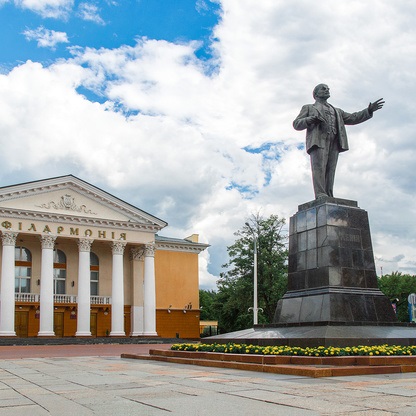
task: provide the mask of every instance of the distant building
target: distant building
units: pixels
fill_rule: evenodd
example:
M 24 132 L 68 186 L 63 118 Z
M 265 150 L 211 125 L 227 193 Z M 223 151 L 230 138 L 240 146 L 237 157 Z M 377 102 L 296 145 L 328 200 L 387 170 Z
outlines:
M 218 333 L 218 321 L 200 321 L 200 333 L 201 337 L 217 335 Z
M 209 246 L 198 242 L 198 235 L 183 239 L 163 237 L 157 234 L 167 223 L 72 175 L 69 175 L 0 188 L 1 273 L 0 306 L 0 336 L 35 337 L 61 337 L 146 336 L 199 338 L 199 316 L 198 254 Z

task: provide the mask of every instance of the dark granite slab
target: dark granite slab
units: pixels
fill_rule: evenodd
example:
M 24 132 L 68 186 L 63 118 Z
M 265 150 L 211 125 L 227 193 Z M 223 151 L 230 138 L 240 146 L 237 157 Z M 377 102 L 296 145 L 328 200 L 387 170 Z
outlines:
M 288 291 L 280 301 L 274 319 L 274 323 L 326 321 L 376 322 L 380 319 L 389 322 L 396 322 L 396 317 L 389 301 L 378 288 L 368 217 L 367 212 L 359 208 L 356 201 L 333 198 L 324 198 L 300 205 L 299 210 L 290 220 L 288 280 Z
M 298 211 L 302 211 L 328 203 L 329 204 L 339 205 L 343 206 L 358 207 L 358 205 L 357 201 L 331 197 L 326 197 L 322 198 L 316 199 L 300 205 L 298 207 Z
M 416 345 L 416 325 L 412 324 L 404 325 L 390 324 L 376 324 L 354 323 L 339 323 L 318 323 L 314 325 L 268 326 L 260 326 L 240 331 L 204 338 L 204 343 L 226 343 L 230 342 L 260 345 L 283 345 L 304 347 L 325 346 L 341 347 L 363 345 L 380 345 L 384 344 L 395 345 Z

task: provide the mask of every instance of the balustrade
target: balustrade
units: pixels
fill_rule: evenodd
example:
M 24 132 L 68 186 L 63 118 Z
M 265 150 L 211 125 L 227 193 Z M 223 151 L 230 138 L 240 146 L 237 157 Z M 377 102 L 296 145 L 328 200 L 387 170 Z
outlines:
M 91 296 L 91 304 L 111 304 L 111 297 L 107 296 Z
M 40 295 L 32 293 L 15 293 L 15 302 L 26 302 L 28 303 L 33 302 L 40 302 Z M 54 303 L 63 304 L 77 304 L 77 296 L 73 295 L 61 295 L 63 294 L 58 295 L 54 294 Z M 90 296 L 91 304 L 98 305 L 111 305 L 111 296 Z

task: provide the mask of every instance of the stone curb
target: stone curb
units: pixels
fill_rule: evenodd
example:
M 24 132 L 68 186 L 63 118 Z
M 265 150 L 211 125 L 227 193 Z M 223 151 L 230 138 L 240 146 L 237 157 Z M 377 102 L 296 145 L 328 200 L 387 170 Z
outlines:
M 362 356 L 330 357 L 309 357 L 266 355 L 238 354 L 165 350 L 150 349 L 148 355 L 122 354 L 120 358 L 151 360 L 182 364 L 188 364 L 208 367 L 229 368 L 252 371 L 312 377 L 328 377 L 358 375 L 383 374 L 416 372 L 416 356 L 384 356 L 380 357 Z

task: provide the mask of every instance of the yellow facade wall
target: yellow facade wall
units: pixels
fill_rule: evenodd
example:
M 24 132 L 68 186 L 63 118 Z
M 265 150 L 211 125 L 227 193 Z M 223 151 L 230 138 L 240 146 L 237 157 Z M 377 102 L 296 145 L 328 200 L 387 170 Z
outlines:
M 198 253 L 162 250 L 157 250 L 155 254 L 156 301 L 156 330 L 159 336 L 169 338 L 176 338 L 174 337 L 193 339 L 199 338 L 199 291 L 198 268 Z
M 156 250 L 155 257 L 156 298 L 156 309 L 169 309 L 173 310 L 178 309 L 182 310 L 186 308 L 199 309 L 199 292 L 198 269 L 198 253 L 193 253 L 176 251 L 160 250 Z
M 169 313 L 166 309 L 156 311 L 156 330 L 159 336 L 165 338 L 199 339 L 200 335 L 200 315 L 199 310 L 187 310 L 185 314 L 182 310 L 173 310 Z

